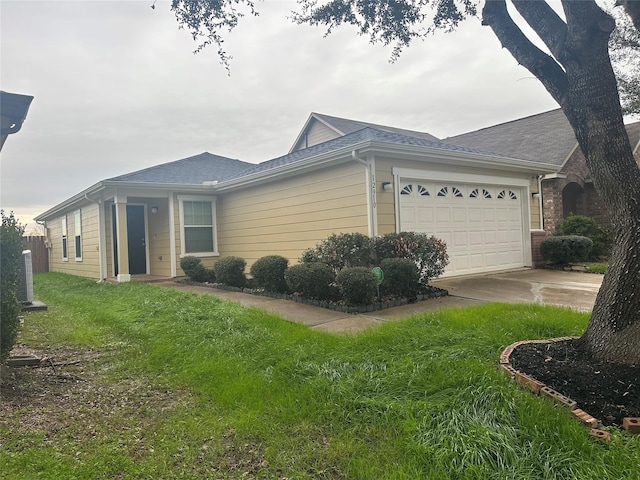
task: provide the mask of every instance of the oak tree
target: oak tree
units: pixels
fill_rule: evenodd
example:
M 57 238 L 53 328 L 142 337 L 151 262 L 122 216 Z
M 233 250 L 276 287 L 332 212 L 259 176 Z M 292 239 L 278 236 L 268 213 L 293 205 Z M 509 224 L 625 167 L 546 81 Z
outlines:
M 413 40 L 425 38 L 437 29 L 452 30 L 463 20 L 480 15 L 482 23 L 492 29 L 504 48 L 539 80 L 562 109 L 573 129 L 597 190 L 610 213 L 615 242 L 608 269 L 597 297 L 587 329 L 579 341 L 589 354 L 601 360 L 640 365 L 640 168 L 635 160 L 625 128 L 617 80 L 612 66 L 609 43 L 616 26 L 614 18 L 593 0 L 562 0 L 559 13 L 545 0 L 510 0 L 509 7 L 506 0 L 346 0 L 298 0 L 299 10 L 291 16 L 296 23 L 325 26 L 328 33 L 343 24 L 354 25 L 374 43 L 393 45 L 393 58 L 397 57 Z M 221 29 L 233 29 L 244 14 L 258 15 L 251 0 L 173 0 L 172 8 L 180 25 L 188 29 L 201 48 L 209 44 L 216 44 L 221 61 L 227 68 L 229 57 L 223 50 Z M 628 16 L 636 33 L 640 28 L 640 0 L 619 0 L 619 6 Z M 512 14 L 513 8 L 544 43 L 546 49 L 539 48 L 524 32 Z M 460 47 L 471 49 L 471 44 Z

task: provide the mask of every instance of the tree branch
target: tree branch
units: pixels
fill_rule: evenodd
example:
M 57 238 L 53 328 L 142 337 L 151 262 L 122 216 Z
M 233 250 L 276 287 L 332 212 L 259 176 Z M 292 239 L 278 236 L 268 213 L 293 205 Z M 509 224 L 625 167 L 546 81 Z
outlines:
M 511 0 L 516 9 L 528 24 L 545 43 L 556 60 L 562 62 L 563 47 L 567 32 L 567 25 L 549 5 L 545 0 Z
M 617 0 L 616 6 L 623 6 L 626 12 L 631 19 L 636 29 L 640 31 L 640 0 Z
M 568 82 L 566 74 L 560 65 L 550 56 L 537 47 L 529 40 L 515 23 L 507 11 L 505 0 L 487 0 L 482 13 L 482 23 L 491 27 L 503 46 L 509 50 L 516 60 L 538 78 L 556 101 L 562 106 L 568 86 Z

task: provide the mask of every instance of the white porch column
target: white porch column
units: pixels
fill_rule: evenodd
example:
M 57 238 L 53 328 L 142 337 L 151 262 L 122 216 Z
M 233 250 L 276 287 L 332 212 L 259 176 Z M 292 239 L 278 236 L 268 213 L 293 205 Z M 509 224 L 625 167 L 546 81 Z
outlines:
M 116 236 L 118 248 L 117 251 L 118 253 L 116 261 L 117 261 L 118 273 L 117 278 L 118 282 L 128 282 L 132 279 L 129 270 L 128 244 L 127 221 L 127 206 L 126 197 L 118 197 L 116 196 L 114 200 L 115 202 L 116 224 Z

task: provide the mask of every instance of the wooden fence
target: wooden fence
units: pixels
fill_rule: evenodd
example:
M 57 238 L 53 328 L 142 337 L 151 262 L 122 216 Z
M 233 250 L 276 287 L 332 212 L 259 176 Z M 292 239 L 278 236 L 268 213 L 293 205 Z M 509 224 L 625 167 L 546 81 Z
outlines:
M 24 236 L 22 238 L 23 250 L 31 250 L 32 254 L 32 269 L 33 273 L 43 273 L 49 271 L 48 250 L 47 250 L 44 236 Z

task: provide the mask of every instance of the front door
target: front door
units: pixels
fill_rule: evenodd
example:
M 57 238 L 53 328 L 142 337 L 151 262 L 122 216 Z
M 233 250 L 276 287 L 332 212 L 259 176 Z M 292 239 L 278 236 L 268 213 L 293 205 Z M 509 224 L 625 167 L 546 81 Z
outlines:
M 128 246 L 129 268 L 129 274 L 133 275 L 138 274 L 147 274 L 146 248 L 145 208 L 141 205 L 127 205 L 127 228 Z M 115 204 L 113 208 L 114 229 L 113 227 L 114 251 L 116 260 L 115 265 L 115 274 L 118 275 L 117 264 L 117 255 L 118 249 L 115 222 Z

